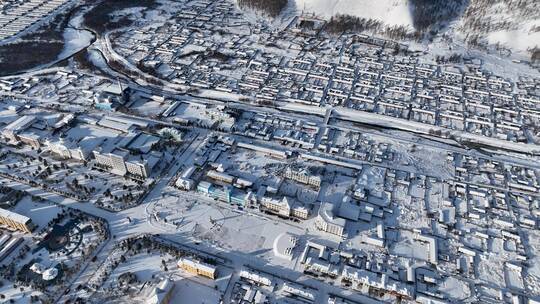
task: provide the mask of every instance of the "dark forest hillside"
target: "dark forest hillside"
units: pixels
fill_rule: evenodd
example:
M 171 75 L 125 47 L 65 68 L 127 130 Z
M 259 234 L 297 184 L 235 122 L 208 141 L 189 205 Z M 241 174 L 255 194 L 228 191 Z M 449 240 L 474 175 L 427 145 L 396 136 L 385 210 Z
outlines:
M 249 9 L 256 10 L 262 12 L 271 17 L 277 17 L 283 10 L 288 4 L 288 0 L 238 0 L 239 6 L 243 9 Z

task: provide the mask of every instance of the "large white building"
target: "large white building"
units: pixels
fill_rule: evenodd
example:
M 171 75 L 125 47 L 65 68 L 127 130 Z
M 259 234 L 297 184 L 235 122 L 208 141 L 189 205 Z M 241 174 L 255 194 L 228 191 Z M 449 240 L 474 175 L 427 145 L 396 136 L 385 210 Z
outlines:
M 263 197 L 260 202 L 261 206 L 270 210 L 282 216 L 287 217 L 291 217 L 289 216 L 296 217 L 302 219 L 307 219 L 309 215 L 308 209 L 302 206 L 293 206 L 285 196 L 280 200 L 275 199 L 267 197 Z
M 96 162 L 99 166 L 110 171 L 111 173 L 123 176 L 130 175 L 135 177 L 146 178 L 150 175 L 153 168 L 157 165 L 163 155 L 159 152 L 152 151 L 153 145 L 158 143 L 160 139 L 155 136 L 141 132 L 131 132 L 120 137 L 115 141 L 106 145 L 101 145 L 92 151 Z
M 58 141 L 51 141 L 47 140 L 44 145 L 53 153 L 65 159 L 72 159 L 80 161 L 89 161 L 91 157 L 93 149 L 99 145 L 102 141 L 101 139 L 93 137 L 87 137 L 78 142 L 67 141 L 62 138 Z
M 289 167 L 285 170 L 284 175 L 284 177 L 298 182 L 316 187 L 320 187 L 321 183 L 321 179 L 320 176 L 316 176 L 311 174 L 305 169 L 297 170 L 290 167 Z
M 8 143 L 15 144 L 22 143 L 31 146 L 36 149 L 40 148 L 44 139 L 48 136 L 48 132 L 60 129 L 71 122 L 74 118 L 74 114 L 57 114 L 43 113 L 39 115 L 25 115 L 18 118 L 10 123 L 2 129 L 1 133 Z
M 342 237 L 344 236 L 344 230 L 346 221 L 345 219 L 336 217 L 334 213 L 334 204 L 326 202 L 325 203 L 321 203 L 315 223 L 316 226 L 319 230 Z
M 4 138 L 13 143 L 18 143 L 19 141 L 18 133 L 19 133 L 26 129 L 36 121 L 36 116 L 22 116 L 9 124 L 2 129 L 2 134 Z
M 152 169 L 158 162 L 161 156 L 156 154 L 151 154 L 145 157 L 147 158 L 134 157 L 128 150 L 120 149 L 116 149 L 109 153 L 102 153 L 99 151 L 93 151 L 94 157 L 98 164 L 110 170 L 111 173 L 122 176 L 129 174 L 144 178 L 147 178 L 150 174 Z

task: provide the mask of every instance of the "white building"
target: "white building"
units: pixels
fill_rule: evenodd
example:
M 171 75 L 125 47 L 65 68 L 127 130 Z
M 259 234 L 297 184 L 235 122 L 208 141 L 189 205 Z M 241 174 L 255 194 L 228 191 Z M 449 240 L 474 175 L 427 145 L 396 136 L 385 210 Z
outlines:
M 103 153 L 99 150 L 94 150 L 93 152 L 96 162 L 103 167 L 109 169 L 111 173 L 123 176 L 128 174 L 144 178 L 147 178 L 156 164 L 160 161 L 161 157 L 160 153 L 149 153 L 145 155 L 133 155 L 127 150 L 118 148 L 108 153 Z
M 72 159 L 80 161 L 89 161 L 92 154 L 92 150 L 100 144 L 102 140 L 98 138 L 94 137 L 87 137 L 77 142 L 66 141 L 62 138 L 58 141 L 52 141 L 46 140 L 45 145 L 49 150 L 49 151 L 65 159 Z
M 284 175 L 284 177 L 298 182 L 316 187 L 320 187 L 321 183 L 321 179 L 320 176 L 316 176 L 309 173 L 306 169 L 298 170 L 289 167 L 285 170 Z
M 344 236 L 344 230 L 346 221 L 345 219 L 336 217 L 333 211 L 334 207 L 332 203 L 324 202 L 326 203 L 321 203 L 315 223 L 316 226 L 319 230 L 342 237 Z
M 36 121 L 36 117 L 34 116 L 22 116 L 6 126 L 2 129 L 2 134 L 5 138 L 14 143 L 18 143 L 19 139 L 17 135 L 20 131 L 21 132 L 26 129 Z
M 149 304 L 166 304 L 170 303 L 170 301 L 174 287 L 174 282 L 168 279 L 164 279 L 166 280 L 161 281 L 152 291 L 149 296 L 147 302 Z
M 273 199 L 268 197 L 263 197 L 260 202 L 261 206 L 270 210 L 282 216 L 287 217 L 291 216 L 302 219 L 306 219 L 309 217 L 309 213 L 308 209 L 302 206 L 293 206 L 285 196 L 280 200 Z
M 187 168 L 177 180 L 175 184 L 180 189 L 188 191 L 193 189 L 195 185 L 195 183 L 191 177 L 195 171 L 195 166 L 190 166 L 192 167 Z
M 278 200 L 267 197 L 263 197 L 261 200 L 260 204 L 264 207 L 279 214 L 280 215 L 287 217 L 289 217 L 291 213 L 291 207 L 289 202 L 287 198 L 285 196 L 282 200 Z

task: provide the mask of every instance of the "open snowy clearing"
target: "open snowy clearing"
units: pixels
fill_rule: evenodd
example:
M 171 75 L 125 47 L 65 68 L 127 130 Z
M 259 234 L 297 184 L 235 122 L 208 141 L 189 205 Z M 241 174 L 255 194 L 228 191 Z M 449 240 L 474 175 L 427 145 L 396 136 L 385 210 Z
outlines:
M 296 0 L 297 9 L 308 13 L 312 13 L 325 18 L 330 18 L 335 15 L 344 14 L 352 15 L 364 18 L 381 20 L 389 25 L 399 25 L 413 27 L 413 21 L 409 5 L 407 0 L 319 0 Z

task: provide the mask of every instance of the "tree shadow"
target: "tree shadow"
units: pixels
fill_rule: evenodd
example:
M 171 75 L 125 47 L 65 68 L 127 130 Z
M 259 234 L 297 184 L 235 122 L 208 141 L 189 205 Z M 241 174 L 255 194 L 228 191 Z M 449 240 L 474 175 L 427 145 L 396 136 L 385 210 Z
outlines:
M 469 5 L 471 0 L 409 0 L 409 8 L 415 30 L 421 32 L 434 34 L 444 29 L 452 22 L 458 19 Z

